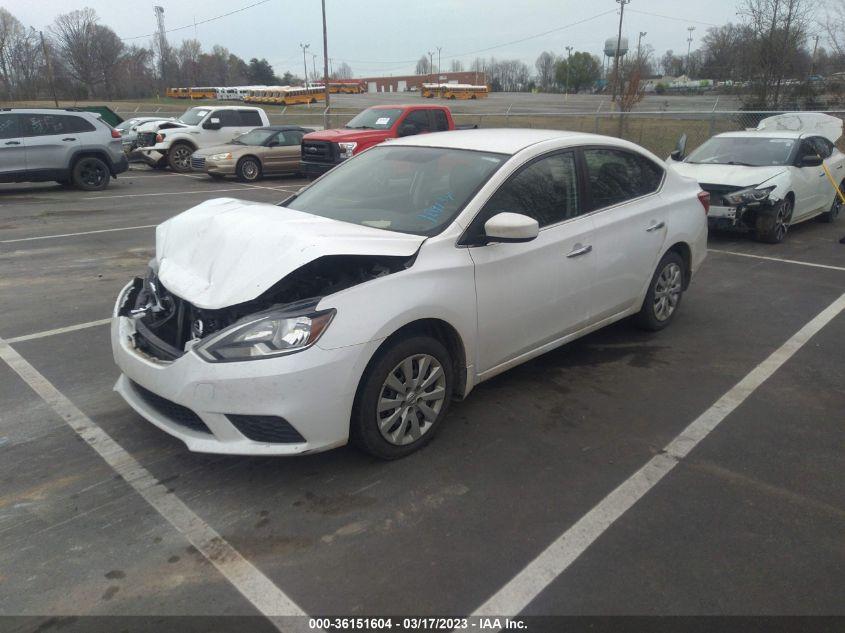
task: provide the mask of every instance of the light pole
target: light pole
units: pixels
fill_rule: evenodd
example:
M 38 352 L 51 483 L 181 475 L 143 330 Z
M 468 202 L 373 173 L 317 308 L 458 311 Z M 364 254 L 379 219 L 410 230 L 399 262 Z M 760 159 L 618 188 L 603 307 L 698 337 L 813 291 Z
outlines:
M 429 61 L 429 71 L 430 79 L 432 79 L 433 75 L 433 51 L 428 51 Z
M 689 69 L 691 48 L 691 44 L 693 40 L 693 33 L 697 28 L 693 26 L 687 27 L 689 34 L 687 39 L 688 45 L 688 50 L 686 62 L 686 66 L 685 73 L 689 79 Z
M 329 129 L 330 92 L 329 87 L 329 62 L 327 40 L 327 28 L 326 17 L 325 0 L 321 0 L 322 12 L 323 44 L 324 76 L 324 96 L 325 100 L 324 121 L 324 125 L 325 129 Z
M 316 81 L 317 76 L 316 67 L 316 59 L 318 55 L 313 53 L 311 54 L 312 58 L 312 82 Z
M 616 48 L 614 52 L 614 77 L 612 98 L 612 102 L 615 102 L 619 85 L 619 53 L 621 45 L 621 37 L 624 12 L 624 7 L 632 0 L 614 0 L 620 4 L 620 15 Z
M 438 68 L 437 66 L 438 82 L 439 80 L 439 75 L 440 75 L 442 71 L 441 66 L 441 46 L 437 46 L 438 58 Z
M 638 70 L 642 71 L 641 70 L 641 42 L 642 38 L 646 36 L 648 32 L 644 32 L 640 31 L 638 36 L 637 53 L 637 62 Z
M 566 46 L 565 49 L 567 53 L 567 69 L 566 76 L 565 97 L 565 101 L 568 96 L 570 76 L 570 70 L 571 62 L 570 64 L 571 56 L 571 51 L 575 48 L 572 46 Z
M 308 85 L 307 73 L 306 50 L 310 48 L 310 44 L 305 44 L 299 43 L 302 50 L 303 55 L 304 77 L 304 86 L 307 87 Z

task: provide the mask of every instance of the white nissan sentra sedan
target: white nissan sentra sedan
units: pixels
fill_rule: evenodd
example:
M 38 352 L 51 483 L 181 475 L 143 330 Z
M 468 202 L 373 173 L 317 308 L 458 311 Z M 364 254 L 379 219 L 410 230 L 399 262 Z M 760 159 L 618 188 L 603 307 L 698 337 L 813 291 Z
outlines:
M 112 329 L 113 353 L 121 372 L 115 388 L 135 411 L 195 451 L 255 455 L 293 455 L 322 451 L 351 441 L 369 453 L 387 459 L 403 457 L 429 442 L 442 422 L 451 399 L 466 397 L 476 384 L 565 343 L 630 315 L 649 330 L 661 330 L 676 317 L 683 293 L 706 254 L 708 195 L 692 180 L 666 170 L 658 158 L 634 144 L 614 138 L 558 131 L 496 129 L 459 131 L 412 136 L 375 147 L 343 163 L 279 206 L 232 199 L 209 200 L 159 225 L 156 235 L 156 254 L 145 277 L 131 281 L 117 298 Z

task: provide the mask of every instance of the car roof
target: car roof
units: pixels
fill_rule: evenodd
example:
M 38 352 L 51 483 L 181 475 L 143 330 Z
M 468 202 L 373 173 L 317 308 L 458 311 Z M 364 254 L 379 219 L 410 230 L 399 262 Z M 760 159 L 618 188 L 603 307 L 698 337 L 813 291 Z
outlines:
M 389 145 L 424 146 L 463 149 L 508 154 L 514 154 L 532 145 L 549 140 L 560 140 L 567 141 L 566 145 L 591 144 L 613 145 L 621 147 L 631 147 L 629 143 L 615 138 L 585 133 L 555 130 L 509 128 L 499 128 L 495 129 L 477 129 L 461 130 L 415 135 L 392 140 Z
M 99 114 L 94 112 L 70 108 L 1 108 L 0 112 L 24 113 L 35 114 L 67 114 L 89 116 L 97 119 L 101 118 Z

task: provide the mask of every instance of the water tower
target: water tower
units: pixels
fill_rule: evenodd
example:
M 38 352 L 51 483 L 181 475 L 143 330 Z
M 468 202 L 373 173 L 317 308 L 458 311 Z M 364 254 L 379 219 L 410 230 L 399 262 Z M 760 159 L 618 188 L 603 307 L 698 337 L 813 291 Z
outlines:
M 617 36 L 606 39 L 604 46 L 604 53 L 606 57 L 606 62 L 609 63 L 617 55 L 621 58 L 625 56 L 629 49 L 628 37 L 622 36 L 619 40 L 619 48 L 617 53 Z

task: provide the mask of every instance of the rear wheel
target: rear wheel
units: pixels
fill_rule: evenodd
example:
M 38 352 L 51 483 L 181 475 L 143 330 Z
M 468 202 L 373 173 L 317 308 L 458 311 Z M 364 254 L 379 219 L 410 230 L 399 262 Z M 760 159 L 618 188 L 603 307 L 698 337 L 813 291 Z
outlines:
M 191 156 L 195 150 L 190 144 L 180 142 L 172 145 L 168 153 L 168 164 L 173 171 L 184 173 L 192 171 L 190 162 Z
M 252 157 L 247 157 L 239 160 L 236 170 L 238 179 L 245 182 L 253 182 L 259 180 L 261 177 L 261 166 L 258 160 Z
M 843 205 L 838 193 L 835 193 L 833 201 L 829 210 L 818 217 L 819 221 L 827 223 L 834 222 L 839 215 Z M 845 180 L 840 185 L 840 189 L 845 195 Z
M 105 189 L 110 180 L 110 176 L 109 169 L 105 162 L 98 158 L 94 157 L 83 157 L 76 162 L 72 171 L 72 182 L 78 188 L 87 191 L 96 191 Z
M 651 331 L 658 331 L 668 326 L 671 322 L 680 306 L 684 287 L 685 265 L 682 257 L 673 250 L 664 255 L 657 267 L 650 284 L 640 311 L 636 317 L 637 323 L 641 328 Z
M 448 408 L 453 382 L 451 358 L 445 347 L 436 339 L 425 336 L 416 337 L 396 342 L 381 353 L 362 378 L 351 421 L 350 434 L 353 443 L 362 450 L 374 456 L 389 460 L 403 457 L 421 448 L 432 439 Z
M 771 213 L 757 216 L 755 224 L 756 232 L 756 236 L 759 241 L 770 243 L 781 243 L 786 237 L 792 216 L 793 210 L 793 204 L 791 198 L 784 198 Z

